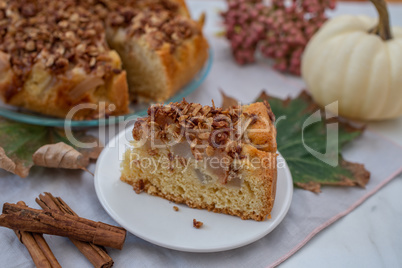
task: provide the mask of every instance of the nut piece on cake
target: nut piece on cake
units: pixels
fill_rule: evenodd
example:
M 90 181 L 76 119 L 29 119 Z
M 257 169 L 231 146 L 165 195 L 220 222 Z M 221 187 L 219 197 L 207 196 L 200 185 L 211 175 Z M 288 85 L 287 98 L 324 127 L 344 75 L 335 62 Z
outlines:
M 157 104 L 149 108 L 147 117 L 138 119 L 134 125 L 133 132 L 134 141 L 132 147 L 125 152 L 122 168 L 121 180 L 132 185 L 137 193 L 144 191 L 149 194 L 159 196 L 177 203 L 184 203 L 193 208 L 207 209 L 211 211 L 238 216 L 244 219 L 253 219 L 261 222 L 270 215 L 275 199 L 277 170 L 276 163 L 276 130 L 274 126 L 274 117 L 268 103 L 256 103 L 239 107 L 232 107 L 226 110 L 194 103 L 183 102 L 166 105 Z

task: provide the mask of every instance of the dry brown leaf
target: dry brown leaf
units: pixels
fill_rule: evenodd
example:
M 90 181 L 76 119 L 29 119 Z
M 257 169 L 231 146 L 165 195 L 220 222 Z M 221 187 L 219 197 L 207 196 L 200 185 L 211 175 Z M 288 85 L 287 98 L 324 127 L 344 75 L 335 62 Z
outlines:
M 224 93 L 222 89 L 220 90 L 222 97 L 222 103 L 221 107 L 224 109 L 231 108 L 229 107 L 237 106 L 239 105 L 237 100 L 235 98 L 228 96 Z
M 84 156 L 79 152 L 72 147 L 62 142 L 58 142 L 60 143 L 45 145 L 39 148 L 33 155 L 33 161 L 35 165 L 52 168 L 78 169 L 83 169 L 85 170 L 89 163 L 89 158 Z
M 30 167 L 26 167 L 20 164 L 17 164 L 11 159 L 7 156 L 3 148 L 1 146 L 0 149 L 0 169 L 3 169 L 19 176 L 23 178 L 27 177 L 29 170 Z
M 1 146 L 0 149 L 0 168 L 4 169 L 7 171 L 11 172 L 15 174 L 16 164 L 11 159 L 7 157 L 3 148 Z
M 316 182 L 310 181 L 311 182 L 303 183 L 299 182 L 295 182 L 295 186 L 296 185 L 301 188 L 305 190 L 308 190 L 315 193 L 320 193 L 321 191 L 321 186 L 320 184 Z
M 349 161 L 342 160 L 340 164 L 341 164 L 341 166 L 349 170 L 355 176 L 356 180 L 352 182 L 354 184 L 352 185 L 357 185 L 365 189 L 365 185 L 369 182 L 370 176 L 370 172 L 368 172 L 365 168 L 363 164 L 349 162 Z

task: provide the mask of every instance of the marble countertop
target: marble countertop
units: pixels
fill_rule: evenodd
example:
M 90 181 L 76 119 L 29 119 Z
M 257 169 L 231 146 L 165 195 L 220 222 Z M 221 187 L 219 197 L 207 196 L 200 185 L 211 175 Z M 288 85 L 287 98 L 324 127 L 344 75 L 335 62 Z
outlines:
M 383 188 L 346 216 L 328 227 L 314 237 L 302 248 L 282 264 L 279 267 L 380 267 L 402 267 L 402 209 L 400 195 L 402 191 L 402 175 L 400 174 Z M 196 18 L 201 12 L 206 11 L 207 17 L 207 22 L 205 30 L 207 36 L 211 36 L 222 29 L 217 12 L 225 9 L 224 1 L 187 0 L 192 13 Z M 395 142 L 395 146 L 402 146 L 402 118 L 398 119 L 367 124 L 367 129 Z M 377 12 L 369 2 L 350 3 L 340 2 L 336 10 L 329 13 L 330 17 L 342 14 L 364 14 L 375 17 Z M 389 10 L 392 25 L 402 25 L 402 4 L 389 4 Z M 292 78 L 292 82 L 299 83 L 302 88 L 304 83 L 299 79 Z

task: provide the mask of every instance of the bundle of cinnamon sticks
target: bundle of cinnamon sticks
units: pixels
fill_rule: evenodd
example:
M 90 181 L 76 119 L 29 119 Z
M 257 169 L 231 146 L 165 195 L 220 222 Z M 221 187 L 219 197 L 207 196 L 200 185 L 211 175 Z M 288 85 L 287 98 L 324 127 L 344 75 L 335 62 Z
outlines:
M 110 247 L 118 249 L 122 249 L 126 235 L 126 230 L 122 228 L 99 222 L 95 222 L 78 216 L 60 197 L 54 197 L 51 193 L 46 193 L 37 197 L 36 202 L 41 206 L 43 210 L 29 208 L 25 203 L 21 201 L 16 204 L 5 203 L 3 206 L 3 214 L 0 215 L 0 226 L 7 227 L 13 229 L 21 241 L 27 248 L 34 262 L 37 267 L 61 267 L 41 234 L 48 234 L 68 237 L 81 252 L 95 267 L 111 267 L 114 262 L 103 247 Z

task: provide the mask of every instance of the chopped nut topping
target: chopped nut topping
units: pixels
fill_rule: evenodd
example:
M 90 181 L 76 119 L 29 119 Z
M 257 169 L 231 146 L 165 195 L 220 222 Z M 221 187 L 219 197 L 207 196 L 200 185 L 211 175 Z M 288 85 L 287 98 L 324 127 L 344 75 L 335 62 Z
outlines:
M 136 140 L 140 140 L 143 135 L 148 135 L 149 131 L 145 129 L 154 126 L 155 137 L 161 139 L 172 139 L 179 136 L 183 131 L 190 145 L 193 154 L 196 159 L 203 159 L 205 150 L 207 156 L 214 155 L 215 150 L 221 151 L 230 149 L 232 154 L 239 157 L 238 146 L 225 146 L 232 140 L 241 144 L 242 135 L 247 127 L 253 123 L 254 119 L 253 115 L 242 114 L 240 108 L 224 110 L 207 106 L 202 107 L 200 104 L 189 103 L 184 100 L 179 103 L 171 103 L 165 106 L 159 104 L 151 106 L 148 110 L 149 117 L 138 120 L 135 124 L 133 131 L 133 135 Z M 196 145 L 205 144 L 210 144 L 203 149 L 198 149 Z M 241 122 L 247 122 L 245 125 Z M 238 120 L 241 116 L 242 120 Z
M 36 46 L 34 41 L 31 40 L 27 42 L 25 46 L 25 49 L 30 52 L 35 50 Z
M 199 139 L 204 140 L 208 140 L 210 135 L 210 133 L 206 132 L 202 132 L 204 133 L 199 133 L 198 136 Z
M 268 114 L 272 122 L 275 122 L 275 117 L 274 113 L 273 113 L 271 108 L 269 104 L 266 100 L 264 100 L 264 104 L 267 108 L 268 112 Z
M 198 221 L 195 219 L 193 219 L 193 227 L 197 228 L 198 229 L 202 227 L 203 226 L 203 222 L 199 221 Z
M 138 194 L 142 192 L 144 189 L 145 185 L 143 180 L 140 180 L 136 182 L 133 186 L 134 191 Z
M 173 208 L 176 212 L 180 210 L 179 209 L 177 206 L 173 206 Z
M 243 112 L 241 107 L 232 107 L 228 109 L 216 108 L 188 102 L 185 99 L 181 102 L 175 103 L 171 103 L 167 105 L 158 104 L 151 106 L 148 110 L 148 117 L 138 119 L 135 124 L 133 130 L 133 136 L 135 140 L 139 141 L 143 139 L 159 140 L 167 144 L 187 142 L 191 151 L 191 157 L 197 161 L 207 160 L 211 157 L 219 157 L 227 162 L 225 178 L 221 181 L 225 183 L 231 179 L 228 177 L 235 177 L 236 170 L 232 167 L 232 163 L 237 159 L 241 160 L 246 157 L 243 152 L 243 144 L 249 144 L 252 142 L 245 134 L 250 127 L 259 120 L 257 115 L 249 113 Z M 266 105 L 268 114 L 271 109 Z M 180 162 L 185 166 L 185 163 Z
M 27 4 L 22 6 L 21 8 L 21 12 L 23 15 L 23 16 L 27 17 L 31 17 L 35 16 L 36 12 L 36 8 L 34 3 L 27 3 Z
M 157 155 L 158 151 L 157 153 L 157 149 L 151 149 L 151 148 L 147 150 L 149 155 L 152 156 L 153 156 Z
M 38 0 L 33 2 L 28 0 L 8 1 L 0 7 L 0 50 L 10 54 L 10 63 L 16 75 L 21 76 L 22 80 L 28 75 L 32 66 L 37 62 L 42 61 L 46 67 L 58 75 L 70 69 L 70 64 L 83 67 L 87 73 L 96 70 L 98 66 L 106 70 L 102 73 L 105 75 L 112 70 L 110 63 L 98 62 L 90 57 L 102 54 L 107 57 L 107 45 L 104 40 L 104 27 L 99 15 L 89 9 L 87 5 L 93 5 L 98 0 L 92 0 L 84 3 L 74 0 L 55 1 L 51 0 Z
M 141 12 L 139 12 L 139 7 L 129 7 L 125 6 L 119 7 L 113 12 L 110 13 L 108 17 L 108 24 L 114 27 L 127 27 L 129 36 L 144 37 L 153 49 L 158 49 L 165 43 L 171 44 L 171 50 L 174 51 L 175 47 L 194 34 L 199 32 L 199 29 L 196 23 L 177 15 L 177 4 L 168 5 L 169 1 L 160 1 L 154 1 L 153 5 L 151 0 L 145 8 L 141 6 Z
M 61 73 L 67 70 L 69 62 L 68 61 L 66 58 L 61 57 L 57 59 L 53 66 L 53 70 L 57 73 Z
M 177 13 L 178 5 L 168 0 L 148 0 L 144 1 L 124 0 L 113 1 L 109 0 L 91 0 L 87 1 L 67 0 L 60 1 L 46 0 L 38 0 L 33 2 L 29 0 L 22 0 L 18 1 L 1 1 L 0 10 L 0 50 L 10 54 L 10 63 L 16 75 L 20 76 L 22 81 L 28 75 L 32 66 L 39 61 L 43 61 L 46 68 L 59 74 L 69 69 L 70 65 L 81 67 L 88 73 L 93 72 L 97 75 L 107 76 L 112 73 L 118 73 L 118 70 L 111 67 L 110 60 L 101 60 L 97 58 L 101 56 L 105 58 L 109 57 L 107 53 L 108 49 L 104 39 L 105 34 L 104 21 L 112 25 L 130 27 L 132 19 L 144 11 L 152 14 L 149 18 L 158 18 L 160 13 L 168 13 L 168 17 L 161 20 L 168 22 L 174 21 L 173 14 Z M 154 47 L 159 47 L 159 38 L 163 43 L 168 41 L 164 35 L 160 38 L 157 33 L 151 33 L 149 38 Z M 184 31 L 191 32 L 184 26 L 173 23 L 172 27 L 177 28 L 177 37 Z M 155 30 L 162 30 L 163 24 L 155 26 Z M 140 27 L 144 28 L 147 24 L 140 21 Z
M 213 156 L 214 154 L 214 150 L 212 146 L 208 145 L 206 149 L 206 152 L 207 156 Z
M 45 67 L 57 74 L 61 74 L 69 69 L 71 65 L 81 67 L 88 73 L 92 72 L 98 76 L 106 76 L 119 73 L 122 71 L 111 67 L 111 62 L 107 53 L 108 49 L 104 39 L 105 33 L 104 24 L 114 27 L 126 27 L 130 35 L 144 36 L 152 48 L 157 49 L 165 43 L 171 44 L 171 51 L 185 39 L 190 37 L 199 30 L 196 23 L 179 16 L 179 5 L 173 1 L 167 0 L 146 0 L 142 1 L 128 0 L 90 0 L 86 1 L 68 0 L 59 1 L 49 0 L 38 0 L 33 2 L 29 0 L 22 0 L 18 1 L 0 1 L 0 50 L 10 54 L 10 64 L 16 75 L 23 81 L 29 73 L 32 66 L 39 61 L 43 61 Z M 102 61 L 99 57 L 103 57 Z

